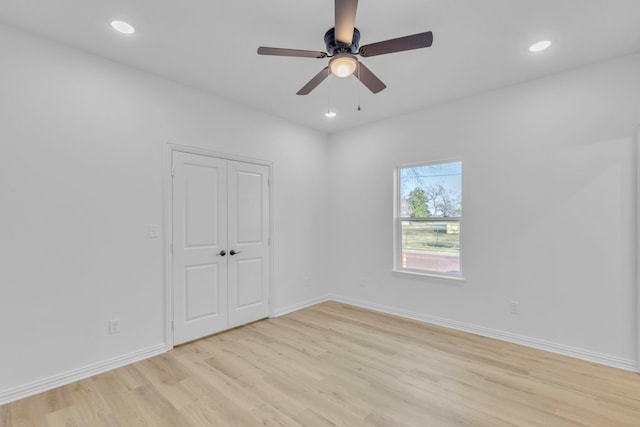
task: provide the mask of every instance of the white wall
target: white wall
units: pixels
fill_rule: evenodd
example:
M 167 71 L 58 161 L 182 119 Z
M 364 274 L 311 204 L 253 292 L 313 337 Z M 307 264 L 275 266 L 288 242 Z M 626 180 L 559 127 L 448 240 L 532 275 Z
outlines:
M 332 247 L 336 249 L 331 292 L 340 299 L 534 345 L 632 369 L 636 367 L 635 212 L 636 128 L 640 121 L 640 55 L 634 55 L 496 91 L 337 134 L 331 137 Z M 464 210 L 462 246 L 464 283 L 392 275 L 392 175 L 395 165 L 449 159 L 462 159 Z M 509 315 L 510 300 L 520 301 L 521 315 Z
M 0 403 L 64 377 L 163 349 L 165 324 L 162 239 L 147 239 L 147 224 L 162 224 L 164 157 L 167 143 L 195 146 L 221 152 L 273 161 L 275 202 L 275 311 L 284 312 L 326 295 L 327 289 L 337 298 L 500 335 L 554 346 L 622 366 L 636 363 L 635 242 L 635 129 L 640 119 L 640 56 L 631 56 L 422 111 L 332 136 L 328 136 L 111 62 L 0 26 L 0 330 Z M 399 164 L 453 158 L 464 161 L 464 284 L 392 276 L 392 170 Z M 115 317 L 121 318 L 121 334 L 107 335 L 107 321 Z M 520 300 L 522 314 L 508 314 L 508 300 Z
M 274 166 L 275 278 L 275 307 L 277 311 L 325 295 L 328 185 L 322 178 L 328 169 L 328 136 L 171 82 L 4 27 L 0 27 L 0 153 L 0 402 L 33 390 L 28 384 L 59 379 L 84 367 L 93 368 L 162 349 L 164 344 L 163 239 L 148 239 L 147 224 L 162 224 L 164 159 L 167 143 L 195 146 L 225 153 L 272 161 Z M 121 318 L 121 334 L 107 335 L 107 325 L 110 318 Z

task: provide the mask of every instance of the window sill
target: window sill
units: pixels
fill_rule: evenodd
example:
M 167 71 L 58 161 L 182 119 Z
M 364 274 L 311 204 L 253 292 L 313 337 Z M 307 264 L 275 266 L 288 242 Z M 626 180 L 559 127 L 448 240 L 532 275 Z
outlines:
M 447 280 L 457 282 L 464 282 L 467 280 L 461 275 L 454 275 L 443 273 L 432 272 L 401 269 L 393 269 L 392 273 L 400 277 L 414 277 L 431 278 Z

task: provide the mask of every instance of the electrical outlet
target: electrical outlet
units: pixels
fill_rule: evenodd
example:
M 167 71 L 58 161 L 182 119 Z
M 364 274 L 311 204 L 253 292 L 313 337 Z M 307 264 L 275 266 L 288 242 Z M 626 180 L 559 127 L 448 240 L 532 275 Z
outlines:
M 364 288 L 366 285 L 366 280 L 364 278 L 360 278 L 359 282 L 359 286 L 362 288 Z
M 311 281 L 309 277 L 305 277 L 304 279 L 304 283 L 306 288 L 310 288 L 311 286 Z
M 160 234 L 160 226 L 156 224 L 149 224 L 148 227 L 148 237 L 151 238 L 159 238 Z
M 116 319 L 118 318 L 114 319 L 111 319 L 109 322 L 109 333 L 112 334 L 116 334 L 120 332 L 120 319 Z
M 510 301 L 509 305 L 511 314 L 516 315 L 520 314 L 520 309 L 519 302 L 517 301 Z

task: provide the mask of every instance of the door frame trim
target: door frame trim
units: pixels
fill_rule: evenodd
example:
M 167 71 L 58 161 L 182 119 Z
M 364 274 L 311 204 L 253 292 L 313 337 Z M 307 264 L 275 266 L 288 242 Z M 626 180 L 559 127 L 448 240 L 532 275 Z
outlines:
M 173 256 L 172 252 L 173 222 L 172 212 L 173 208 L 172 161 L 174 152 L 200 155 L 222 159 L 262 165 L 268 167 L 269 193 L 269 266 L 270 270 L 269 279 L 269 317 L 275 317 L 274 304 L 274 246 L 274 195 L 273 162 L 226 153 L 219 152 L 199 147 L 187 146 L 167 142 L 165 150 L 165 165 L 163 177 L 163 223 L 164 235 L 163 239 L 164 247 L 164 269 L 165 305 L 164 310 L 166 351 L 173 350 L 174 335 L 172 326 L 174 297 L 173 292 Z
M 636 131 L 636 139 L 634 143 L 635 157 L 635 171 L 636 175 L 635 190 L 636 201 L 635 206 L 635 224 L 636 230 L 635 237 L 635 256 L 636 254 L 635 271 L 636 299 L 636 339 L 636 372 L 640 372 L 640 265 L 639 267 L 640 259 L 640 124 Z

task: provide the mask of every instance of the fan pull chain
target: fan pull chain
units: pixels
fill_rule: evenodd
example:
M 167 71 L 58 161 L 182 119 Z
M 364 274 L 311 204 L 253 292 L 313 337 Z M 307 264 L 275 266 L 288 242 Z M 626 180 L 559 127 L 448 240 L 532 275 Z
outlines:
M 331 82 L 329 81 L 327 85 L 327 115 L 329 115 L 331 113 L 330 108 L 330 104 L 331 86 Z M 330 69 L 328 69 L 327 72 L 327 78 L 329 78 L 331 73 Z
M 331 82 L 328 82 L 327 87 L 327 110 L 325 114 L 326 118 L 331 118 L 335 117 L 336 113 L 331 111 L 330 105 L 331 103 Z M 329 70 L 326 72 L 328 73 L 327 77 L 330 77 L 331 71 Z
M 361 83 L 360 76 L 360 70 L 361 68 L 359 62 L 358 65 L 357 70 L 358 76 L 358 80 L 360 80 L 357 85 L 357 90 L 358 102 L 357 111 L 361 111 L 361 86 L 360 81 Z
M 330 93 L 331 95 L 330 80 L 327 85 L 327 114 L 331 113 L 330 112 Z M 329 77 L 330 71 L 328 68 L 327 73 L 327 78 Z

